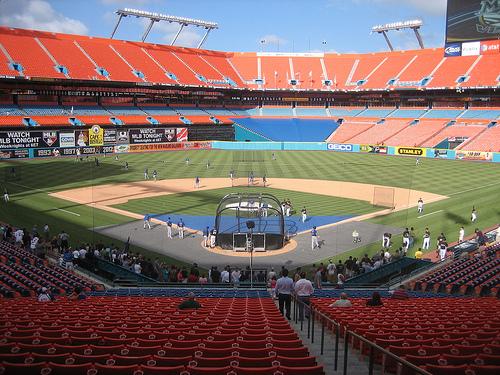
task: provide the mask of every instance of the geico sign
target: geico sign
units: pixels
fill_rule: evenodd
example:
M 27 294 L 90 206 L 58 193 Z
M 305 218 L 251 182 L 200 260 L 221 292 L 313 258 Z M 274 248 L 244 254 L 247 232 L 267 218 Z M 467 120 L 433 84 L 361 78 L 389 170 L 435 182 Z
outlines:
M 328 148 L 329 150 L 338 151 L 352 151 L 353 147 L 351 144 L 328 144 Z
M 423 149 L 419 148 L 398 148 L 398 154 L 403 155 L 408 155 L 419 156 L 423 155 Z

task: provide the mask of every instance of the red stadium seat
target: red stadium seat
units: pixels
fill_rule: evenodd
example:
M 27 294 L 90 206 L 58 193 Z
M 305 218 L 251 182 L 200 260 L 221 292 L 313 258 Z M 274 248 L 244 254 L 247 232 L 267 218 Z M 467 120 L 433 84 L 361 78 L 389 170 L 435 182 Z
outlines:
M 0 365 L 0 373 L 3 375 L 21 375 L 19 374 L 26 375 L 47 375 L 51 372 L 46 363 L 33 363 L 29 364 L 17 363 L 3 362 Z
M 48 363 L 49 368 L 51 369 L 50 374 L 57 375 L 91 375 L 91 371 L 90 373 L 89 370 L 94 369 L 92 363 L 80 364 L 71 365 L 54 363 L 50 362 L 52 363 Z
M 184 370 L 184 366 L 161 367 L 156 366 L 151 366 L 143 365 L 139 367 L 142 374 L 143 375 L 177 375 L 181 374 Z
M 323 366 L 319 365 L 318 366 L 298 367 L 279 366 L 279 370 L 284 374 L 291 375 L 324 375 L 324 371 Z
M 186 369 L 190 375 L 223 375 L 231 373 L 231 368 L 230 366 L 222 367 L 194 367 L 188 366 Z
M 134 365 L 124 366 L 117 366 L 101 365 L 103 364 L 96 363 L 94 366 L 97 371 L 97 375 L 134 375 L 134 372 L 139 369 L 138 366 Z
M 467 367 L 466 365 L 454 366 L 448 366 L 430 365 L 430 364 L 425 366 L 426 370 L 434 375 L 465 375 L 466 373 Z

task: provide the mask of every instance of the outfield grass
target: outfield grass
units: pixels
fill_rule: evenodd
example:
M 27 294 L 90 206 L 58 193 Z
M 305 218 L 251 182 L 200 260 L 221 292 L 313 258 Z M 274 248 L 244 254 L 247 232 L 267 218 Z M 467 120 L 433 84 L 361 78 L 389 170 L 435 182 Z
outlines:
M 131 200 L 123 204 L 115 205 L 115 207 L 140 214 L 150 213 L 155 215 L 160 214 L 176 214 L 214 216 L 218 205 L 222 197 L 228 194 L 237 192 L 244 193 L 261 193 L 263 192 L 275 195 L 279 200 L 290 199 L 294 207 L 297 216 L 300 214 L 300 209 L 305 206 L 309 216 L 350 215 L 356 216 L 380 210 L 380 207 L 376 207 L 367 202 L 358 200 L 279 189 L 256 187 L 238 187 L 236 188 L 226 188 L 197 191 L 154 197 Z
M 421 190 L 449 196 L 447 200 L 425 205 L 425 214 L 441 210 L 443 211 L 418 219 L 415 208 L 370 220 L 377 223 L 401 227 L 414 226 L 419 240 L 425 227 L 429 227 L 433 235 L 433 243 L 439 232 L 444 232 L 450 241 L 456 239 L 460 225 L 464 225 L 468 235 L 477 227 L 484 228 L 500 222 L 500 164 L 442 160 L 436 159 L 421 159 L 421 165 L 416 168 L 413 158 L 389 157 L 381 155 L 294 151 L 276 152 L 277 160 L 271 160 L 271 151 L 253 151 L 249 152 L 212 150 L 208 151 L 199 150 L 158 153 L 120 155 L 120 160 L 115 161 L 113 157 L 101 158 L 99 168 L 91 161 L 80 163 L 70 159 L 11 161 L 0 163 L 0 180 L 7 176 L 13 165 L 21 176 L 21 180 L 2 182 L 11 195 L 11 203 L 0 205 L 0 220 L 30 229 L 34 224 L 42 225 L 47 222 L 55 233 L 65 229 L 76 242 L 102 241 L 119 243 L 119 241 L 94 233 L 90 228 L 126 222 L 132 219 L 88 207 L 74 204 L 48 196 L 47 193 L 71 188 L 109 183 L 124 183 L 143 179 L 143 169 L 157 169 L 160 178 L 227 177 L 232 169 L 240 176 L 246 176 L 250 170 L 257 176 L 265 175 L 272 181 L 272 177 L 281 177 L 338 180 L 369 183 Z M 201 207 L 214 205 L 216 197 L 209 197 L 213 193 L 203 192 L 209 196 L 207 203 L 198 193 L 192 193 L 189 198 Z M 316 214 L 314 210 L 334 215 L 326 206 L 306 201 L 311 214 Z M 378 243 L 355 250 L 352 254 L 371 253 L 380 249 Z M 470 224 L 469 217 L 473 204 L 478 210 L 478 222 L 474 225 Z M 177 207 L 188 207 L 190 202 L 178 202 Z M 303 193 L 286 192 L 285 196 L 293 200 L 292 195 Z M 129 164 L 129 170 L 125 171 L 122 166 L 126 160 Z M 190 166 L 183 163 L 187 156 L 190 160 Z M 211 168 L 206 168 L 206 160 L 210 160 Z

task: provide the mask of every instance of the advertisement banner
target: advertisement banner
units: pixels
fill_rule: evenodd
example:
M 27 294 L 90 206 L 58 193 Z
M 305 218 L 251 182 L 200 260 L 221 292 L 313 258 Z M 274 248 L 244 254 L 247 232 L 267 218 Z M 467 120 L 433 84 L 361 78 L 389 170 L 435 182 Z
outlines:
M 0 149 L 29 148 L 58 147 L 59 143 L 57 131 L 4 131 L 0 133 Z
M 104 129 L 103 138 L 104 144 L 115 144 L 117 140 L 117 131 L 114 129 Z M 128 140 L 128 136 L 127 134 L 127 138 Z
M 102 146 L 104 143 L 104 129 L 102 128 L 98 125 L 93 125 L 89 131 L 89 146 Z
M 35 149 L 33 150 L 35 158 L 48 157 L 71 156 L 75 156 L 80 155 L 80 156 L 106 153 L 107 154 L 114 153 L 114 146 L 108 146 L 90 147 L 86 146 L 84 147 L 60 148 L 55 148 Z M 78 149 L 79 155 L 77 152 Z
M 481 42 L 478 41 L 474 42 L 468 42 L 462 43 L 462 56 L 476 56 L 480 54 L 480 43 Z
M 416 157 L 425 155 L 425 148 L 411 147 L 395 147 L 396 151 L 395 154 L 397 155 L 416 156 Z
M 480 51 L 481 55 L 498 54 L 500 53 L 500 40 L 492 40 L 490 41 L 482 41 Z
M 177 142 L 183 142 L 188 141 L 188 129 L 186 128 L 177 128 L 176 131 Z
M 461 43 L 446 43 L 444 51 L 445 51 L 445 56 L 448 57 L 457 56 L 461 56 L 462 51 L 462 47 Z
M 71 132 L 60 132 L 59 135 L 59 143 L 60 147 L 64 148 L 67 147 L 75 147 L 75 134 L 72 130 Z
M 159 144 L 135 144 L 129 146 L 129 152 L 134 153 L 154 151 L 177 150 L 202 149 L 211 149 L 211 141 L 201 141 L 199 142 L 174 142 Z M 120 145 L 116 147 L 121 147 Z
M 426 156 L 432 158 L 446 159 L 451 158 L 451 152 L 449 157 L 449 151 L 451 150 L 443 149 L 427 149 L 427 153 Z
M 117 153 L 128 153 L 130 150 L 130 146 L 127 144 L 123 144 L 121 145 L 116 145 L 114 148 L 114 152 Z
M 76 146 L 84 147 L 89 145 L 89 134 L 88 130 L 77 130 L 75 134 L 76 142 Z
M 119 144 L 128 144 L 129 140 L 129 135 L 127 130 L 120 130 L 116 131 L 116 143 Z
M 19 149 L 15 150 L 0 150 L 0 159 L 14 159 L 25 158 L 29 158 L 29 150 L 27 149 Z
M 351 144 L 342 144 L 332 143 L 328 143 L 327 145 L 327 149 L 332 151 L 347 152 L 353 152 L 353 145 Z
M 388 152 L 388 147 L 386 146 L 380 145 L 360 145 L 360 152 L 373 153 L 383 154 L 387 154 Z
M 456 152 L 456 159 L 461 160 L 470 160 L 491 161 L 492 159 L 492 153 L 490 152 L 474 151 L 465 151 L 459 150 L 457 151 Z
M 176 142 L 176 128 L 143 128 L 139 129 L 129 129 L 129 138 L 130 144 L 150 144 L 159 143 Z

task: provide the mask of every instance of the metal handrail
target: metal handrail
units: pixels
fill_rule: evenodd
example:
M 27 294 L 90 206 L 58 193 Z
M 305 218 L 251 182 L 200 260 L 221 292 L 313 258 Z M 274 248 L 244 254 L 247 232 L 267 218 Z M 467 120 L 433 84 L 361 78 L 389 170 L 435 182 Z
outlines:
M 314 329 L 315 321 L 318 320 L 322 323 L 321 330 L 321 339 L 320 352 L 322 356 L 324 352 L 324 345 L 325 323 L 335 328 L 334 330 L 335 336 L 334 361 L 334 370 L 337 371 L 338 365 L 339 334 L 342 325 L 333 319 L 317 309 L 312 305 L 308 305 L 301 301 L 295 296 L 293 296 L 294 307 L 293 310 L 293 320 L 298 324 L 298 314 L 299 306 L 302 305 L 302 309 L 309 310 L 307 326 L 307 338 L 311 340 L 311 343 L 314 343 Z M 379 352 L 418 374 L 423 375 L 432 375 L 431 373 L 411 363 L 382 347 L 349 329 L 345 327 L 344 336 L 344 350 L 343 375 L 347 375 L 349 346 L 349 337 L 354 337 L 367 345 L 370 350 L 369 355 L 369 375 L 373 375 L 374 365 L 374 357 L 375 351 Z M 303 319 L 301 322 L 300 329 L 303 330 Z

